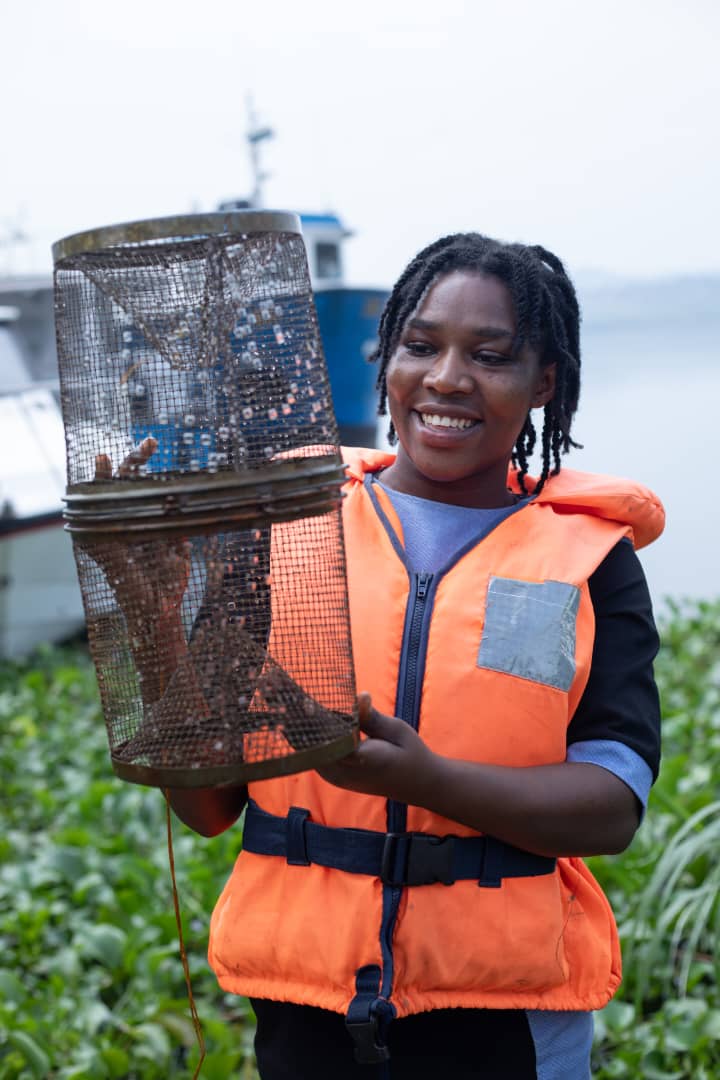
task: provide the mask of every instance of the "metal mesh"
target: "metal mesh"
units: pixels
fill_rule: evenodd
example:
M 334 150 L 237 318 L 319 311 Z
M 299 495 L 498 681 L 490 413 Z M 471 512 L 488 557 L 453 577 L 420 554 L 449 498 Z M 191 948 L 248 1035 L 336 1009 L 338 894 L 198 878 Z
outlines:
M 56 323 L 68 470 L 67 511 L 114 767 L 124 778 L 164 786 L 199 786 L 269 776 L 314 766 L 351 750 L 356 741 L 355 698 L 339 499 L 343 475 L 337 452 L 337 431 L 311 294 L 304 246 L 300 235 L 288 228 L 257 230 L 257 218 L 234 214 L 234 231 L 215 234 L 212 220 L 202 218 L 203 235 L 194 235 L 197 218 L 173 222 L 173 235 L 156 237 L 158 222 L 107 231 L 55 252 Z
M 56 266 L 56 321 L 67 450 L 68 484 L 94 478 L 96 453 L 103 451 L 120 461 L 147 432 L 158 438 L 159 448 L 145 470 L 139 469 L 136 478 L 159 476 L 169 471 L 190 472 L 221 469 L 226 466 L 260 467 L 281 452 L 339 442 L 311 293 L 302 236 L 285 233 L 261 233 L 244 236 L 213 236 L 197 240 L 128 245 L 66 257 Z

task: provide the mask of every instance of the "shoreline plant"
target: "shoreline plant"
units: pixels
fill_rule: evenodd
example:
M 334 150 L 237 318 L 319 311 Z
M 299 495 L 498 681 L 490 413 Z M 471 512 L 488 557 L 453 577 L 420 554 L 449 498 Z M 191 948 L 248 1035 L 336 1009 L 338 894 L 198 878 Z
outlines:
M 84 645 L 41 649 L 25 663 L 0 663 L 0 1072 L 0 1080 L 169 1080 L 191 1076 L 198 1053 L 178 950 L 165 836 L 165 806 L 160 792 L 121 782 L 112 774 L 92 666 Z M 651 795 L 647 818 L 627 853 L 589 860 L 614 905 L 623 943 L 626 976 L 618 996 L 596 1019 L 594 1080 L 712 1080 L 720 1074 L 720 668 L 720 601 L 671 603 L 661 621 L 662 648 L 656 666 L 663 707 L 664 751 L 661 773 Z M 202 1080 L 257 1080 L 252 1051 L 253 1015 L 247 1002 L 219 990 L 205 959 L 208 916 L 240 848 L 239 828 L 208 841 L 174 823 L 175 864 L 194 993 L 208 1049 Z

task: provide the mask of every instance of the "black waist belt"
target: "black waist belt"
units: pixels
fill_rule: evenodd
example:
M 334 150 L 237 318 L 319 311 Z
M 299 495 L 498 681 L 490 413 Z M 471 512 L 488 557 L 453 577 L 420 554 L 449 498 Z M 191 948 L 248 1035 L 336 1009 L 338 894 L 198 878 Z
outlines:
M 378 877 L 384 884 L 392 886 L 412 886 L 439 883 L 450 885 L 459 880 L 475 880 L 483 887 L 500 887 L 504 878 L 537 876 L 552 873 L 555 867 L 555 859 L 530 853 L 488 836 L 460 837 L 452 835 L 438 836 L 422 833 L 383 833 L 369 830 L 329 827 L 310 821 L 308 809 L 292 807 L 287 817 L 271 816 L 250 799 L 247 808 L 243 837 L 243 848 L 252 853 L 284 857 L 289 864 L 299 866 L 316 864 L 349 872 Z

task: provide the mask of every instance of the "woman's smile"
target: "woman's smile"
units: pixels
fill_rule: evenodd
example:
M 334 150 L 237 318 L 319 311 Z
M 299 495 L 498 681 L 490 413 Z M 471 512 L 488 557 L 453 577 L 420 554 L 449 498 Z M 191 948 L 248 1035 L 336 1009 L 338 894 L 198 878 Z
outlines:
M 386 382 L 390 412 L 400 445 L 396 462 L 384 475 L 388 485 L 422 497 L 468 505 L 500 506 L 507 502 L 506 479 L 512 449 L 531 409 L 545 405 L 554 392 L 555 365 L 541 367 L 537 352 L 525 344 L 517 349 L 515 316 L 510 292 L 501 280 L 478 272 L 454 271 L 435 282 L 418 310 L 409 317 L 388 366 Z
M 420 426 L 419 437 L 423 439 L 428 445 L 451 446 L 460 440 L 469 437 L 483 421 L 479 418 L 456 413 L 449 413 L 431 405 L 419 408 L 413 411 L 411 421 Z

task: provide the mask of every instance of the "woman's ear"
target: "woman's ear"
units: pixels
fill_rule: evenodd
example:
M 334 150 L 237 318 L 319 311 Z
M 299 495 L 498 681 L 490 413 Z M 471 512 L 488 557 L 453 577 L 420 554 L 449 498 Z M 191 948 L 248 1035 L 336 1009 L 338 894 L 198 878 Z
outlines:
M 557 366 L 556 363 L 552 363 L 540 369 L 536 391 L 533 397 L 531 408 L 539 408 L 545 406 L 554 397 L 556 385 Z

